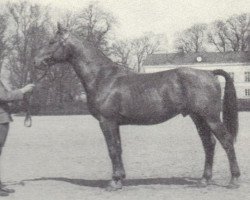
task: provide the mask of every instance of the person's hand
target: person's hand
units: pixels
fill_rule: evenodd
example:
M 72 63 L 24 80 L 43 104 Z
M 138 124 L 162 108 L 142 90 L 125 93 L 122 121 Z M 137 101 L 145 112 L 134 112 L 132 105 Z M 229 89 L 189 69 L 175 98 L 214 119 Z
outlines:
M 23 94 L 27 93 L 32 91 L 35 86 L 34 84 L 29 84 L 20 89 Z

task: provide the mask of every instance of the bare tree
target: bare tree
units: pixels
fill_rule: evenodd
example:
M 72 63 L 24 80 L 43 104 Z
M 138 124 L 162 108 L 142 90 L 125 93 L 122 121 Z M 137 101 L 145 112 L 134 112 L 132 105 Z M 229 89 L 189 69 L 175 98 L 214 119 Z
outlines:
M 190 28 L 185 30 L 181 33 L 179 33 L 179 34 L 175 41 L 175 48 L 179 51 L 186 53 L 191 52 L 200 52 L 205 50 L 204 44 L 205 42 L 205 35 L 207 27 L 207 25 L 205 24 L 198 24 L 194 25 Z
M 227 39 L 227 33 L 228 29 L 226 24 L 227 23 L 221 20 L 219 20 L 214 22 L 213 22 L 210 27 L 208 31 L 208 42 L 216 47 L 216 49 L 220 52 L 224 52 L 228 51 L 229 47 Z
M 0 69 L 1 71 L 3 61 L 7 54 L 7 40 L 5 36 L 7 28 L 7 15 L 5 14 L 0 14 Z
M 231 17 L 226 21 L 227 25 L 226 37 L 232 50 L 235 51 L 245 51 L 247 46 L 246 41 L 246 36 L 247 32 L 248 22 L 249 15 L 245 13 L 244 14 L 238 15 L 234 15 Z
M 247 30 L 246 37 L 246 42 L 247 46 L 246 50 L 247 50 L 249 54 L 249 59 L 250 57 L 250 18 L 249 18 Z
M 79 12 L 78 14 L 70 12 L 66 12 L 62 17 L 62 25 L 63 23 L 64 27 L 66 27 L 68 31 L 72 32 L 77 33 L 80 35 L 82 35 L 82 32 L 81 34 L 79 29 L 78 31 L 79 27 L 79 23 L 78 25 L 79 21 L 78 18 Z M 57 27 L 54 28 L 57 29 Z
M 113 58 L 117 63 L 122 65 L 123 66 L 127 68 L 133 68 L 132 57 L 132 45 L 131 41 L 125 40 L 119 40 L 114 43 L 113 44 L 111 48 L 111 54 Z
M 77 27 L 76 32 L 84 39 L 86 39 L 91 42 L 96 46 L 105 51 L 107 50 L 108 38 L 109 35 L 112 29 L 116 22 L 115 18 L 113 17 L 111 13 L 107 12 L 100 8 L 97 2 L 92 2 L 86 7 L 88 8 L 83 9 L 77 17 Z
M 155 53 L 159 48 L 161 39 L 160 36 L 152 33 L 147 33 L 147 34 L 141 37 L 137 38 L 132 41 L 133 55 L 134 55 L 136 59 L 136 63 L 138 72 L 142 72 L 142 65 L 147 55 Z
M 12 74 L 12 78 L 13 84 L 18 87 L 23 85 L 30 81 L 30 78 L 36 78 L 36 71 L 33 67 L 33 60 L 37 52 L 44 44 L 48 40 L 49 34 L 47 30 L 49 28 L 50 22 L 48 11 L 44 8 L 38 5 L 33 5 L 26 2 L 20 2 L 18 3 L 8 3 L 7 6 L 10 16 L 10 22 L 13 30 L 9 41 L 9 45 L 11 49 L 11 52 L 9 56 L 9 69 Z

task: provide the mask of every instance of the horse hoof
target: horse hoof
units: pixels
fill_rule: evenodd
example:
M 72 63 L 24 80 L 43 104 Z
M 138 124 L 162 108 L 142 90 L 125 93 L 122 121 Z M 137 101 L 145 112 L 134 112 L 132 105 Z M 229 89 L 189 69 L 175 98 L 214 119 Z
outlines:
M 226 188 L 231 189 L 237 189 L 241 186 L 240 185 L 238 181 L 238 179 L 232 179 Z
M 198 181 L 197 185 L 199 188 L 203 188 L 208 186 L 211 182 L 211 180 L 207 180 L 204 178 L 202 178 L 202 179 Z
M 237 184 L 231 184 L 231 183 L 227 186 L 225 187 L 228 189 L 238 189 L 240 186 Z
M 111 180 L 107 188 L 106 187 L 106 191 L 113 192 L 111 191 L 116 191 L 122 189 L 122 185 L 121 180 L 116 181 L 112 180 L 112 182 Z

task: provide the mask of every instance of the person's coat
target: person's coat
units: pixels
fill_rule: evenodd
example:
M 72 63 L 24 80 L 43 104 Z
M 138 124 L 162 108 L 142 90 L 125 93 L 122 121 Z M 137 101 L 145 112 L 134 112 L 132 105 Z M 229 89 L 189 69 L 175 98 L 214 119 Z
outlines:
M 0 80 L 0 124 L 4 123 L 8 123 L 8 122 L 12 121 L 10 110 L 10 108 L 8 104 L 10 102 L 18 100 L 22 100 L 23 98 L 23 94 L 20 89 L 9 91 L 7 90 L 2 82 Z

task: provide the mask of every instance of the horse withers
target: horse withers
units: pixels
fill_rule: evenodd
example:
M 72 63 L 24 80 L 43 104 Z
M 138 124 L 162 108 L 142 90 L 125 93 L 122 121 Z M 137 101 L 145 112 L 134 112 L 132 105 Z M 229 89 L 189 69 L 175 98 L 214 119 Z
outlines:
M 112 179 L 108 187 L 109 190 L 116 190 L 122 188 L 122 181 L 125 177 L 125 172 L 122 160 L 122 152 L 119 125 L 144 125 L 157 124 L 163 122 L 172 118 L 179 114 L 185 116 L 189 115 L 192 119 L 196 126 L 205 151 L 205 162 L 204 173 L 198 185 L 205 186 L 210 183 L 212 176 L 212 172 L 215 144 L 215 136 L 219 141 L 226 152 L 229 162 L 231 174 L 231 179 L 228 186 L 230 188 L 238 187 L 238 179 L 240 173 L 235 154 L 234 145 L 238 130 L 238 122 L 237 99 L 234 84 L 229 74 L 222 70 L 207 71 L 188 68 L 178 68 L 166 71 L 148 74 L 140 74 L 126 70 L 113 62 L 88 40 L 82 41 L 58 24 L 58 30 L 47 46 L 42 49 L 36 59 L 36 66 L 49 66 L 59 63 L 70 63 L 74 69 L 86 92 L 88 108 L 91 114 L 99 121 L 100 127 L 104 135 L 111 160 L 113 169 L 113 174 Z M 221 88 L 217 76 L 223 76 L 226 80 L 223 106 L 221 100 Z M 220 117 L 221 107 L 223 110 L 223 123 Z

